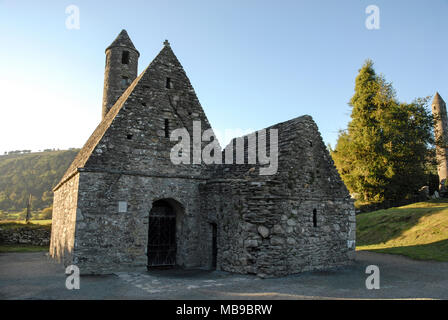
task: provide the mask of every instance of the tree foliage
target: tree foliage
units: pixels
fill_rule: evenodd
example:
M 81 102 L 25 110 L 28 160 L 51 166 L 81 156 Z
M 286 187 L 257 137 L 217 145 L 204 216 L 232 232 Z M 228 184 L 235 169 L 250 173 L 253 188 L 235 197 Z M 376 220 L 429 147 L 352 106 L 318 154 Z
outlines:
M 0 210 L 9 211 L 21 211 L 26 208 L 30 194 L 31 194 L 31 205 L 34 211 L 52 206 L 53 196 L 52 189 L 60 180 L 79 150 L 78 149 L 63 151 L 54 151 L 35 153 L 5 155 L 0 157 Z
M 371 60 L 367 60 L 360 70 L 355 82 L 355 93 L 348 104 L 352 107 L 351 119 L 347 129 L 340 132 L 335 149 L 330 151 L 336 166 L 344 182 L 351 193 L 355 193 L 360 200 L 373 202 L 394 201 L 403 199 L 415 192 L 424 184 L 427 178 L 428 160 L 433 142 L 432 125 L 432 116 L 427 107 L 429 97 L 416 99 L 411 103 L 401 103 L 397 101 L 396 94 L 391 84 L 385 81 L 384 77 L 376 74 Z

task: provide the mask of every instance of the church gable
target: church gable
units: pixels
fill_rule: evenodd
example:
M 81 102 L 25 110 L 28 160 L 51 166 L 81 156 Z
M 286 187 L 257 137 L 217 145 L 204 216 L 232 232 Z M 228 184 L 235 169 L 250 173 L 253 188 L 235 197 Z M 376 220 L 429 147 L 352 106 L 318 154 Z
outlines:
M 143 172 L 147 174 L 155 173 L 165 169 L 172 173 L 176 170 L 186 170 L 184 174 L 200 174 L 202 166 L 178 165 L 172 164 L 170 158 L 171 149 L 178 142 L 171 142 L 169 136 L 174 129 L 186 128 L 192 138 L 193 121 L 200 121 L 202 131 L 209 129 L 210 125 L 191 84 L 180 63 L 166 41 L 165 46 L 152 62 L 122 95 L 99 125 L 80 152 L 64 177 L 66 179 L 79 168 L 87 170 L 120 170 Z
M 323 196 L 344 198 L 348 196 L 348 192 L 341 180 L 328 151 L 321 137 L 316 124 L 310 116 L 302 116 L 272 126 L 251 134 L 257 137 L 254 142 L 257 146 L 251 146 L 247 135 L 237 139 L 244 140 L 244 164 L 235 164 L 237 146 L 235 138 L 231 143 L 233 147 L 233 163 L 217 167 L 217 176 L 224 178 L 242 178 L 254 181 L 276 180 L 282 184 L 273 184 L 274 193 L 281 189 L 282 195 L 293 196 L 301 195 L 314 196 L 317 192 L 319 197 Z M 255 164 L 250 164 L 248 160 L 249 151 L 259 153 L 260 136 L 257 132 L 264 132 L 266 136 L 265 154 L 269 157 L 270 164 L 261 165 L 258 156 Z M 277 130 L 277 142 L 272 150 L 277 150 L 277 157 L 271 154 L 271 144 L 275 143 L 270 134 L 271 130 Z M 269 168 L 275 169 L 272 175 L 260 175 L 260 168 Z M 226 157 L 224 149 L 223 156 L 223 163 Z
M 279 167 L 287 188 L 291 196 L 295 196 L 299 194 L 303 197 L 321 198 L 332 199 L 337 198 L 341 199 L 348 198 L 349 194 L 339 175 L 327 148 L 324 143 L 320 133 L 316 124 L 310 116 L 303 116 L 280 124 L 279 129 L 279 141 L 283 141 L 287 145 L 279 147 Z

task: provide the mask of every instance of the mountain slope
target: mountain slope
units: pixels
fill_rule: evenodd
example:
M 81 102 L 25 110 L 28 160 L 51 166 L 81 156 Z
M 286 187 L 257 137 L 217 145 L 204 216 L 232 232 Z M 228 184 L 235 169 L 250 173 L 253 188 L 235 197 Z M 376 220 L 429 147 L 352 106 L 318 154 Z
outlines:
M 19 211 L 25 209 L 30 193 L 32 196 L 32 206 L 33 210 L 42 209 L 51 206 L 53 197 L 52 189 L 59 181 L 80 149 L 72 149 L 70 150 L 41 152 L 37 153 L 19 154 L 0 156 L 0 210 L 7 211 Z

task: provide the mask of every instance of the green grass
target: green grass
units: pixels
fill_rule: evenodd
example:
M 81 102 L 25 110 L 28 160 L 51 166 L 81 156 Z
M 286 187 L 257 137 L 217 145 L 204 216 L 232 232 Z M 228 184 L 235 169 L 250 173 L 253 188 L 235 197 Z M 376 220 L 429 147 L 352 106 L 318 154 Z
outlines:
M 365 250 L 386 253 L 403 255 L 414 259 L 425 260 L 448 261 L 448 200 L 432 200 L 427 202 L 422 202 L 400 207 L 360 214 L 357 217 L 357 250 Z
M 1 211 L 0 209 L 0 222 L 3 221 L 24 221 L 25 219 L 25 213 L 22 211 L 17 212 L 7 211 Z M 51 219 L 51 213 L 52 209 L 51 207 L 40 210 L 34 211 L 31 212 L 31 219 L 32 221 L 37 220 L 44 220 Z M 50 213 L 50 215 L 47 214 Z
M 0 253 L 11 252 L 41 252 L 48 251 L 50 247 L 46 246 L 39 246 L 27 245 L 13 244 L 9 245 L 1 244 L 0 247 Z
M 0 221 L 7 220 L 19 220 L 21 213 L 22 212 L 0 212 Z
M 28 224 L 24 221 L 0 221 L 0 228 L 7 229 L 13 229 L 26 228 L 30 229 L 47 228 L 51 229 L 51 224 L 52 220 L 48 220 L 31 220 Z

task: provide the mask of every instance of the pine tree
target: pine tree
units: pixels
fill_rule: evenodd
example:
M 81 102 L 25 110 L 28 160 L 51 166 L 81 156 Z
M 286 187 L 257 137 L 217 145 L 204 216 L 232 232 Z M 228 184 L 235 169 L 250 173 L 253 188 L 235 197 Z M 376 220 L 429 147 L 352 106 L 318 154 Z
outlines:
M 351 193 L 356 194 L 358 199 L 371 202 L 394 201 L 400 200 L 410 195 L 425 183 L 426 175 L 425 171 L 429 149 L 432 142 L 432 118 L 430 113 L 427 109 L 428 98 L 418 99 L 409 104 L 398 102 L 393 87 L 383 77 L 376 74 L 371 60 L 367 60 L 360 70 L 355 82 L 355 92 L 349 104 L 352 108 L 351 118 L 348 129 L 340 132 L 335 149 L 331 151 L 332 156 L 344 182 Z

